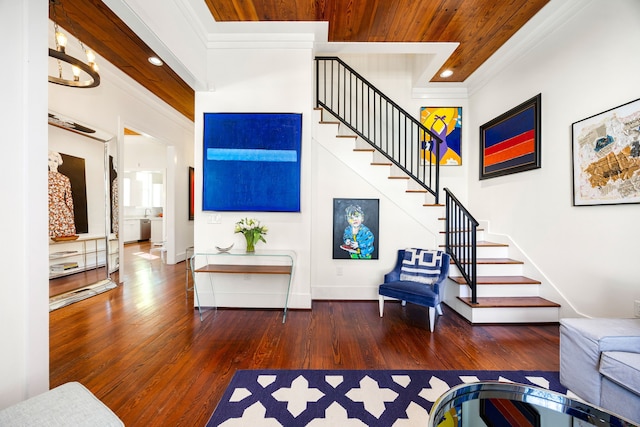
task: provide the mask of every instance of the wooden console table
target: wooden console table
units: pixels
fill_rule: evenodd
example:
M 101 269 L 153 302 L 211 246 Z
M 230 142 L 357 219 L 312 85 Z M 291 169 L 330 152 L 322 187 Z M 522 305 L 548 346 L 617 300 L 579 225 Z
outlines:
M 201 321 L 202 321 L 202 314 L 196 275 L 202 273 L 217 274 L 283 274 L 289 276 L 283 312 L 283 324 L 286 320 L 287 308 L 293 274 L 295 253 L 291 251 L 280 251 L 260 250 L 252 253 L 238 251 L 222 252 L 206 252 L 194 253 L 190 260 L 191 271 L 193 276 L 193 287 Z M 213 279 L 209 275 L 212 292 L 215 298 Z M 283 264 L 273 263 L 278 258 Z

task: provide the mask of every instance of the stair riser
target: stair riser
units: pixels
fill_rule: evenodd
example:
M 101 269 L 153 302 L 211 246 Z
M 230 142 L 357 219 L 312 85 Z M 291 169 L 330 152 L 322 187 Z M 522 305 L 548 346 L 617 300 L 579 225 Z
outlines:
M 515 323 L 557 323 L 559 316 L 559 308 L 555 307 L 532 307 L 486 308 L 473 308 L 461 302 L 454 307 L 451 302 L 445 303 L 473 324 L 491 324 L 498 323 L 502 324 Z
M 484 230 L 480 229 L 478 229 L 476 233 L 476 241 L 485 241 Z M 444 220 L 443 219 L 441 229 L 442 240 L 443 244 L 445 240 L 445 234 L 444 230 L 445 226 Z M 482 247 L 478 247 L 479 252 Z
M 518 297 L 539 296 L 539 285 L 479 285 L 477 288 L 477 297 Z M 458 296 L 463 297 L 471 297 L 471 288 L 466 285 L 458 285 L 459 289 Z
M 477 276 L 519 276 L 523 274 L 523 264 L 477 264 Z M 451 264 L 449 276 L 459 276 L 461 275 L 457 266 Z
M 488 258 L 508 258 L 509 254 L 509 248 L 504 246 L 478 246 L 477 251 L 477 259 Z M 442 243 L 444 246 L 444 235 L 442 238 Z
M 479 246 L 477 249 L 477 257 L 481 259 L 482 258 L 508 258 L 509 254 L 509 248 L 506 246 Z

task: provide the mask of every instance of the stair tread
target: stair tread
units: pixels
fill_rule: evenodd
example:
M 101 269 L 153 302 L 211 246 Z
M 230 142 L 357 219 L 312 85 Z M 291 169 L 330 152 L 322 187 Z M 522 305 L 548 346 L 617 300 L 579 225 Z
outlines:
M 348 138 L 357 139 L 357 135 L 336 135 L 336 138 Z M 373 149 L 372 150 L 373 152 Z
M 477 298 L 478 304 L 471 304 L 471 297 L 456 297 L 466 304 L 474 308 L 507 307 L 560 307 L 560 304 L 545 299 L 540 297 L 481 297 Z
M 409 180 L 409 177 L 407 176 L 401 176 L 391 175 L 387 178 L 392 179 L 398 179 Z
M 540 281 L 523 276 L 477 276 L 477 285 L 500 285 L 502 284 L 507 285 L 534 284 L 541 284 Z M 462 285 L 466 285 L 466 281 L 465 281 L 463 276 L 449 276 L 450 279 L 457 283 Z

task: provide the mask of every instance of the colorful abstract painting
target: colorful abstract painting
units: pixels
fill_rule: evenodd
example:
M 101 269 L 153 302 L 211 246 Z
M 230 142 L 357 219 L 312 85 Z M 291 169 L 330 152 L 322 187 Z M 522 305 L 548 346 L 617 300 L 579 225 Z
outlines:
M 579 121 L 572 124 L 573 180 L 573 206 L 611 204 L 640 203 L 640 99 L 639 99 Z
M 462 165 L 461 149 L 462 107 L 421 107 L 420 114 L 420 122 L 428 129 L 440 137 L 443 141 L 440 146 L 439 157 L 439 161 L 441 165 Z M 429 163 L 435 163 L 436 149 L 435 144 L 430 144 L 424 147 L 423 158 Z
M 485 179 L 540 168 L 541 164 L 540 138 L 541 130 L 541 93 L 485 124 L 480 127 L 480 179 Z
M 203 135 L 203 211 L 253 211 L 300 212 L 300 175 L 302 115 L 293 113 L 205 113 Z

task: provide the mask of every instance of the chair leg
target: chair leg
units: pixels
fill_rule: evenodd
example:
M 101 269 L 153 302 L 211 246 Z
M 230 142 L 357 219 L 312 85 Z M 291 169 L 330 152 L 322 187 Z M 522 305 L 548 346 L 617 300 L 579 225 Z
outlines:
M 441 303 L 440 303 L 436 306 L 437 314 L 440 316 L 444 315 L 443 314 Z
M 430 331 L 433 332 L 434 330 L 435 319 L 436 309 L 435 307 L 429 307 L 429 315 L 430 327 Z
M 380 295 L 379 295 L 379 311 L 380 317 L 383 317 L 384 298 L 384 296 Z
M 402 299 L 401 304 L 403 307 L 406 306 L 406 302 L 407 301 L 403 300 Z

